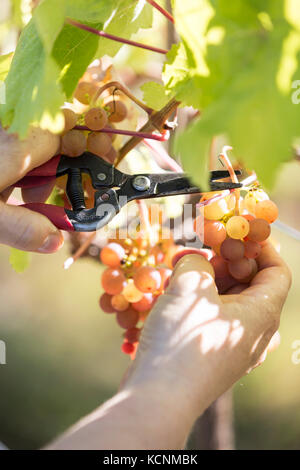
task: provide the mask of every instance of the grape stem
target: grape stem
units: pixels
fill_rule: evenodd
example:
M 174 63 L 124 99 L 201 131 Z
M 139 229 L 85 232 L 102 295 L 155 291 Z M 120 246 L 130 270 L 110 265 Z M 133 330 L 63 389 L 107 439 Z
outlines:
M 108 134 L 114 134 L 137 137 L 143 139 L 150 139 L 162 142 L 167 141 L 169 137 L 168 133 L 162 134 L 151 134 L 127 130 L 116 129 L 108 128 L 102 128 L 101 130 L 93 131 L 94 132 L 100 132 Z M 90 127 L 85 126 L 77 125 L 73 128 L 75 129 L 83 131 L 91 131 Z
M 124 44 L 130 45 L 158 53 L 163 54 L 167 54 L 168 50 L 163 49 L 133 41 L 113 35 L 97 29 L 91 27 L 76 21 L 67 17 L 66 22 L 73 26 L 104 38 L 118 42 Z
M 175 21 L 173 17 L 169 12 L 159 5 L 153 0 L 146 0 L 146 1 L 161 13 L 171 22 L 172 22 L 174 25 Z
M 106 84 L 100 88 L 99 89 L 93 99 L 93 103 L 95 103 L 104 91 L 108 89 L 113 87 L 117 90 L 121 91 L 122 92 L 130 99 L 134 102 L 141 108 L 149 115 L 151 115 L 154 111 L 154 109 L 149 107 L 146 105 L 132 94 L 127 88 L 117 81 L 113 81 Z
M 228 146 L 224 146 L 222 152 L 219 157 L 222 163 L 224 164 L 228 171 L 230 175 L 231 179 L 233 183 L 238 183 L 238 179 L 235 173 L 230 160 L 227 154 L 227 150 L 232 150 L 232 147 Z M 234 190 L 234 192 L 236 201 L 235 208 L 235 214 L 239 216 L 239 207 L 240 191 L 241 190 L 238 189 Z
M 134 136 L 120 148 L 119 155 L 115 163 L 117 166 L 127 154 L 130 151 L 138 145 L 144 138 L 141 134 L 150 133 L 156 131 L 163 132 L 165 124 L 168 119 L 177 109 L 180 103 L 180 102 L 173 98 L 160 110 L 155 112 L 149 116 L 147 123 L 139 130 L 137 135 Z

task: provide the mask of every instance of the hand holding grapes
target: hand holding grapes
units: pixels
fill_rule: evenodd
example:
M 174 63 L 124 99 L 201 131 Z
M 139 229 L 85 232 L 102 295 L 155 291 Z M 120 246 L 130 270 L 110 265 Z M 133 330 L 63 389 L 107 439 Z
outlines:
M 272 337 L 278 328 L 281 310 L 288 292 L 291 280 L 289 270 L 269 242 L 262 247 L 260 256 L 257 260 L 259 271 L 247 288 L 241 284 L 234 287 L 224 296 L 218 296 L 210 263 L 200 256 L 188 255 L 182 258 L 177 264 L 169 285 L 164 295 L 160 297 L 148 318 L 141 337 L 137 355 L 124 388 L 137 384 L 156 383 L 160 393 L 165 393 L 172 402 L 172 396 L 189 403 L 187 407 L 193 409 L 193 415 L 197 416 L 214 400 L 237 380 L 260 361 Z
M 60 137 L 49 133 L 38 128 L 32 128 L 26 140 L 22 141 L 18 139 L 16 135 L 8 133 L 0 127 L 0 146 L 1 150 L 0 171 L 0 243 L 6 244 L 23 250 L 34 251 L 45 253 L 50 253 L 55 251 L 63 244 L 63 239 L 61 234 L 47 218 L 37 213 L 18 206 L 5 204 L 10 195 L 12 190 L 10 186 L 23 177 L 32 169 L 44 163 L 55 155 L 59 149 L 60 141 Z M 38 188 L 26 189 L 22 190 L 22 195 L 25 202 L 42 202 L 46 200 L 53 188 L 53 185 L 45 185 Z
M 249 287 L 238 283 L 224 296 L 217 293 L 212 266 L 202 255 L 190 254 L 182 257 L 177 263 L 166 292 L 158 299 L 145 324 L 141 337 L 137 355 L 124 380 L 120 391 L 113 399 L 103 405 L 50 447 L 55 449 L 182 449 L 195 419 L 219 396 L 234 384 L 237 380 L 263 360 L 270 341 L 279 326 L 280 314 L 290 286 L 291 280 L 289 269 L 268 241 L 262 248 L 257 261 L 259 270 Z

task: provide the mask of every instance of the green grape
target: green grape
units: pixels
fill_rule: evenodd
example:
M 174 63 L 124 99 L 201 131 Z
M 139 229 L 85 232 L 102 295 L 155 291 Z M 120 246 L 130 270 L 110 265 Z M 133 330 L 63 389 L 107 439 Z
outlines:
M 103 157 L 107 155 L 111 151 L 112 147 L 111 140 L 106 133 L 101 133 L 93 132 L 88 135 L 87 142 L 87 149 L 92 153 L 98 156 Z
M 74 97 L 81 103 L 85 105 L 89 105 L 91 102 L 96 93 L 98 88 L 96 84 L 89 82 L 81 81 L 78 85 L 74 93 Z
M 106 111 L 98 107 L 90 109 L 85 115 L 84 118 L 86 126 L 90 129 L 94 131 L 98 131 L 104 128 L 108 121 Z
M 76 157 L 81 155 L 85 152 L 86 148 L 86 138 L 83 132 L 79 130 L 73 130 L 68 131 L 65 135 L 62 136 L 61 145 L 61 153 L 70 157 Z
M 245 238 L 248 234 L 249 230 L 249 223 L 244 217 L 240 216 L 232 216 L 228 221 L 226 225 L 226 230 L 229 237 L 235 239 L 241 239 Z
M 62 110 L 64 117 L 64 123 L 65 121 L 64 127 L 64 131 L 62 132 L 66 133 L 72 129 L 76 126 L 78 117 L 76 113 L 70 109 L 68 108 L 63 108 Z
M 107 109 L 109 116 L 109 121 L 115 123 L 122 122 L 127 116 L 127 107 L 122 101 L 114 99 L 105 104 L 105 108 Z

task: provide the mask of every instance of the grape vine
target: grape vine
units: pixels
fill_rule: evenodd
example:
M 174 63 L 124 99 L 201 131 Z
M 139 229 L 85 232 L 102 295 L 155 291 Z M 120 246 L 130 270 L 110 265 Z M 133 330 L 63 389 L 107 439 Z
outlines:
M 197 184 L 208 191 L 209 156 L 213 154 L 213 139 L 224 138 L 234 149 L 235 168 L 250 169 L 242 189 L 231 192 L 203 193 L 194 211 L 194 234 L 207 250 L 199 252 L 210 259 L 213 274 L 220 294 L 238 292 L 251 282 L 258 269 L 256 262 L 263 244 L 270 236 L 270 225 L 277 219 L 278 210 L 263 188 L 271 185 L 281 164 L 293 157 L 292 147 L 298 134 L 298 107 L 291 102 L 290 91 L 299 71 L 300 30 L 299 15 L 294 15 L 296 0 L 256 2 L 245 0 L 230 2 L 226 0 L 172 0 L 172 14 L 152 0 L 43 0 L 36 7 L 28 24 L 24 27 L 14 54 L 2 57 L 0 61 L 0 79 L 5 79 L 6 102 L 0 105 L 0 122 L 10 132 L 17 132 L 22 139 L 34 124 L 61 136 L 61 153 L 76 158 L 87 150 L 114 165 L 130 165 L 132 154 L 135 160 L 130 170 L 136 171 L 140 155 L 144 157 L 145 172 L 151 169 L 181 171 L 180 166 L 161 145 L 175 131 L 179 109 L 186 105 L 196 109 L 187 127 L 176 134 L 174 151 Z M 107 313 L 116 315 L 117 324 L 124 330 L 122 351 L 134 357 L 144 321 L 155 303 L 166 287 L 179 254 L 187 249 L 176 242 L 171 231 L 165 237 L 164 222 L 171 217 L 164 213 L 168 203 L 161 200 L 155 223 L 145 201 L 134 205 L 140 220 L 138 236 L 120 236 L 122 220 L 116 223 L 119 230 L 115 236 L 107 236 L 107 242 L 97 257 L 106 267 L 100 280 L 105 293 L 100 297 L 100 308 Z M 138 97 L 122 83 L 112 65 L 105 66 L 105 56 L 115 57 L 123 44 L 155 56 L 162 66 L 161 81 L 143 84 L 144 100 Z M 153 28 L 153 10 L 158 12 L 177 29 L 178 41 L 168 49 L 138 41 L 134 35 L 140 31 Z M 80 242 L 76 252 L 65 264 L 66 269 L 92 246 L 97 237 L 94 233 Z M 95 190 L 86 174 L 83 179 L 86 208 L 93 207 Z M 66 208 L 70 207 L 66 194 L 66 177 L 57 180 L 55 196 L 61 199 Z M 234 183 L 236 178 L 225 146 L 218 159 L 228 170 Z M 282 73 L 287 60 L 295 65 L 287 74 Z M 178 204 L 180 213 L 184 204 L 182 199 Z

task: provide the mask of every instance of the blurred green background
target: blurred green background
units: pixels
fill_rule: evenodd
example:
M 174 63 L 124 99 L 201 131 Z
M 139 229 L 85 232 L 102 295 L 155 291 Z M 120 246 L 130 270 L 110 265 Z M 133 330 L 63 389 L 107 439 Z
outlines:
M 98 306 L 98 299 L 101 292 L 100 281 L 101 266 L 95 261 L 83 259 L 78 261 L 66 272 L 62 267 L 63 262 L 70 254 L 66 245 L 61 252 L 55 255 L 34 255 L 29 269 L 24 274 L 15 274 L 8 262 L 9 251 L 5 246 L 0 249 L 1 270 L 0 297 L 0 338 L 7 344 L 7 365 L 0 366 L 0 439 L 11 448 L 25 449 L 38 448 L 116 392 L 121 378 L 129 363 L 128 359 L 120 351 L 121 333 L 112 316 L 102 313 Z M 240 381 L 234 388 L 236 447 L 244 449 L 298 449 L 300 440 L 300 365 L 294 365 L 291 360 L 293 341 L 300 340 L 299 308 L 300 302 L 300 243 L 274 228 L 273 235 L 281 244 L 281 253 L 293 272 L 293 285 L 283 313 L 280 330 L 282 339 L 280 348 L 268 357 L 265 364 Z M 281 220 L 296 228 L 300 228 L 299 194 L 300 164 L 296 162 L 284 166 L 272 197 L 279 205 Z
M 29 269 L 22 274 L 16 274 L 9 265 L 9 248 L 0 247 L 0 339 L 7 343 L 7 365 L 0 365 L 0 440 L 12 449 L 35 449 L 43 445 L 116 392 L 121 378 L 130 362 L 121 352 L 121 332 L 113 317 L 99 311 L 98 302 L 101 291 L 100 283 L 101 267 L 97 262 L 85 259 L 80 260 L 66 272 L 62 266 L 69 253 L 67 244 L 57 255 L 33 255 Z M 280 330 L 282 339 L 280 348 L 270 355 L 262 366 L 240 381 L 234 388 L 234 400 L 236 447 L 240 449 L 298 449 L 300 441 L 300 365 L 292 364 L 293 342 L 300 339 L 300 242 L 273 228 L 273 236 L 281 245 L 281 253 L 293 272 L 293 285 L 283 313 Z M 282 221 L 300 230 L 300 164 L 295 162 L 282 167 L 275 190 L 271 196 L 279 206 Z M 29 0 L 0 0 L 0 53 L 6 53 L 13 50 L 21 26 L 27 21 Z M 141 51 L 124 48 L 116 60 L 117 66 L 125 68 L 124 64 L 134 65 L 137 73 L 147 77 L 160 69 L 159 63 L 152 61 Z M 147 42 L 150 33 L 152 43 L 162 46 L 165 39 L 166 45 L 173 35 L 160 27 L 166 24 L 159 15 L 155 18 L 156 35 L 151 31 L 139 38 Z M 10 4 L 15 5 L 17 14 L 12 17 Z

